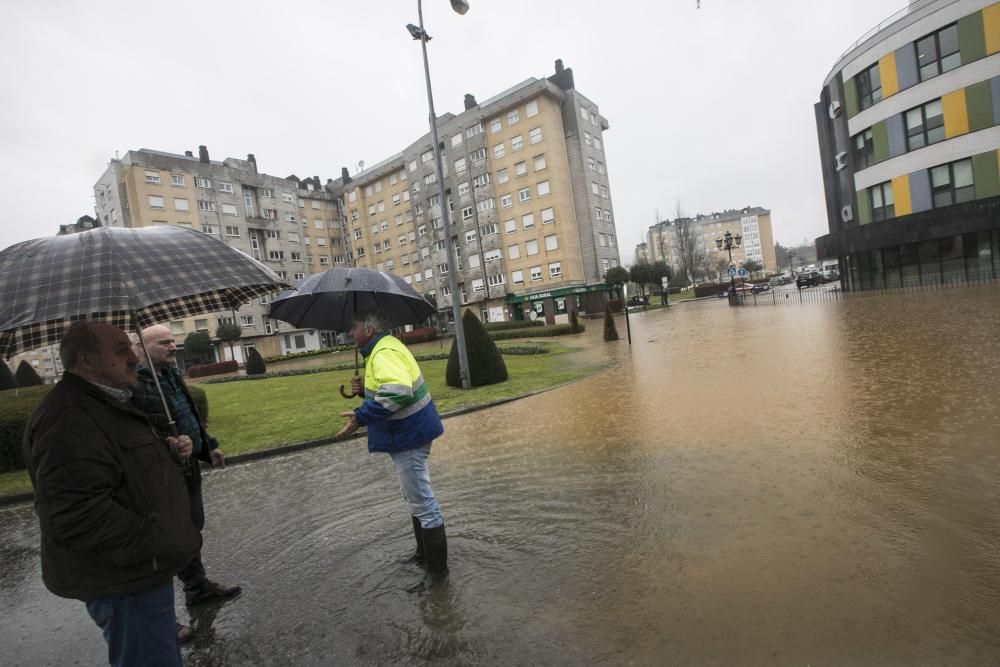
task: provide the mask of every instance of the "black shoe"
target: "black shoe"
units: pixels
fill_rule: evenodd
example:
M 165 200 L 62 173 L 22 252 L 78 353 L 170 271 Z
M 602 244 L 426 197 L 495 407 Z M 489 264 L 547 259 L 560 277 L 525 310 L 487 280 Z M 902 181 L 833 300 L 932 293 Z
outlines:
M 426 568 L 428 573 L 433 574 L 444 574 L 448 572 L 447 561 L 447 543 L 444 524 L 433 528 L 422 528 L 422 535 L 426 561 Z
M 194 637 L 194 632 L 192 628 L 177 622 L 176 625 L 177 637 L 178 643 L 185 644 L 191 641 Z
M 185 590 L 185 598 L 187 606 L 193 606 L 212 601 L 217 601 L 229 599 L 238 596 L 241 592 L 241 587 L 237 586 L 224 586 L 205 579 L 196 588 L 189 590 Z
M 413 531 L 416 543 L 416 548 L 414 552 L 408 556 L 401 558 L 399 563 L 414 563 L 423 564 L 425 561 L 425 556 L 421 523 L 417 517 L 411 515 Z

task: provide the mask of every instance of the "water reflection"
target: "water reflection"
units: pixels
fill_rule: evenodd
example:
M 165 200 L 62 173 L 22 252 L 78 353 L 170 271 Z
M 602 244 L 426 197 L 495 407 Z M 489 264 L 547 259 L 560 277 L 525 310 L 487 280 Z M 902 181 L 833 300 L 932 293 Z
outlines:
M 609 353 L 615 360 L 610 370 L 559 390 L 447 422 L 447 433 L 434 447 L 434 485 L 447 515 L 452 569 L 447 586 L 419 589 L 421 570 L 394 562 L 410 545 L 409 522 L 388 460 L 368 455 L 357 441 L 214 472 L 205 480 L 210 507 L 206 558 L 220 579 L 244 582 L 244 597 L 191 619 L 204 632 L 185 653 L 192 664 L 729 664 L 995 664 L 1000 661 L 1000 530 L 997 525 L 1000 469 L 995 443 L 1000 421 L 1000 311 L 996 289 L 971 288 L 934 293 L 867 298 L 800 306 L 733 309 L 717 302 L 684 305 L 632 317 L 634 345 L 601 342 L 599 320 L 587 328 L 585 359 Z M 0 642 L 25 664 L 101 661 L 100 637 L 78 607 L 45 594 L 38 580 L 34 524 L 26 507 L 0 513 L 5 539 L 0 549 L 0 592 L 8 621 L 0 627 Z

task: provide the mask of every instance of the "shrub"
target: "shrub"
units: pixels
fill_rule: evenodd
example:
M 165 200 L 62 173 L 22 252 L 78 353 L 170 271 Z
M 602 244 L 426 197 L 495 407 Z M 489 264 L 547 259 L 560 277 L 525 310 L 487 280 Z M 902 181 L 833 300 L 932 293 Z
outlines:
M 191 366 L 186 371 L 186 375 L 191 378 L 234 372 L 238 370 L 238 362 L 234 361 L 222 362 Z
M 206 392 L 201 388 L 194 385 L 187 385 L 187 388 L 198 412 L 204 422 L 208 422 L 209 407 Z
M 730 285 L 714 284 L 704 284 L 695 286 L 694 289 L 695 297 L 715 296 L 718 292 L 730 289 Z
M 530 321 L 532 320 L 514 320 L 510 321 L 491 322 L 483 325 L 488 332 L 502 331 L 514 329 L 522 329 L 537 326 L 543 326 L 544 322 L 541 320 Z
M 206 331 L 190 332 L 186 337 L 184 343 L 184 353 L 186 358 L 191 359 L 196 359 L 201 362 L 207 359 L 211 361 L 213 357 L 213 348 L 210 336 Z
M 579 333 L 583 331 L 584 327 L 580 325 L 578 317 L 576 310 L 571 310 L 569 316 L 571 333 Z
M 5 361 L 0 360 L 0 391 L 16 388 L 17 384 L 14 375 L 9 366 Z
M 500 331 L 489 334 L 493 340 L 505 340 L 530 337 L 547 337 L 567 335 L 574 333 L 571 329 L 572 325 L 568 324 L 539 327 L 535 327 L 527 329 L 520 329 L 508 331 Z M 584 329 L 581 324 L 581 331 Z
M 505 363 L 495 343 L 483 326 L 482 322 L 470 310 L 466 312 L 462 319 L 462 325 L 465 333 L 470 381 L 472 387 L 484 386 L 501 382 L 507 380 L 508 374 Z M 449 386 L 462 387 L 458 357 L 457 340 L 452 345 L 446 370 L 446 381 Z
M 245 368 L 247 375 L 264 375 L 266 372 L 266 364 L 255 348 L 249 348 L 247 356 L 247 360 Z
M 318 356 L 326 354 L 330 354 L 347 350 L 353 350 L 354 344 L 345 344 L 316 350 L 311 350 L 302 352 L 290 353 L 282 355 L 270 356 L 264 359 L 265 363 L 270 363 L 302 358 Z
M 15 380 L 18 387 L 28 387 L 42 385 L 44 382 L 31 365 L 26 360 L 22 360 L 18 366 L 15 376 Z
M 425 327 L 423 328 L 418 328 L 408 332 L 401 332 L 395 336 L 403 342 L 408 345 L 435 340 L 439 337 L 436 329 L 432 327 Z
M 623 311 L 623 299 L 612 299 L 607 302 L 607 306 L 610 307 L 611 312 L 618 313 Z
M 605 341 L 614 341 L 619 339 L 619 335 L 617 331 L 612 312 L 611 303 L 609 302 L 606 306 L 605 312 L 604 329 L 603 337 Z
M 25 464 L 21 449 L 25 428 L 32 413 L 54 385 L 43 385 L 0 392 L 0 472 L 7 472 L 25 469 Z

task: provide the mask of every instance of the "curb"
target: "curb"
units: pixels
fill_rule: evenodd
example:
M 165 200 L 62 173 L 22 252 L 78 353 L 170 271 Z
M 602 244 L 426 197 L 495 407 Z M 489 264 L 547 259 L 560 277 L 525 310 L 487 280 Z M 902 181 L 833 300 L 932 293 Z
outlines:
M 234 465 L 296 452 L 336 443 L 346 442 L 364 437 L 367 433 L 365 428 L 348 437 L 338 441 L 332 437 L 298 443 L 289 444 L 226 457 L 226 466 Z M 442 420 L 498 406 L 561 388 L 591 377 L 587 375 L 564 383 L 514 396 L 496 400 L 488 403 L 471 405 L 441 414 Z M 23 493 L 0 495 L 0 507 L 6 507 L 31 502 L 34 497 L 32 491 Z

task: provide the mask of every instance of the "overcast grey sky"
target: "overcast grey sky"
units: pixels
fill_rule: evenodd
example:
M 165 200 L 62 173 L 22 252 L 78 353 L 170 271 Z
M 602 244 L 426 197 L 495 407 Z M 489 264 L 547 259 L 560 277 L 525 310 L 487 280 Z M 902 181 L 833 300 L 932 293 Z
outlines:
M 416 20 L 416 0 L 306 1 L 294 3 L 173 0 L 169 3 L 48 1 L 8 3 L 0 30 L 0 178 L 8 194 L 0 234 L 0 247 L 49 234 L 93 209 L 92 186 L 116 152 L 146 148 L 178 153 L 206 144 L 214 160 L 255 153 L 261 171 L 274 175 L 331 178 L 362 160 L 371 165 L 395 153 L 427 131 L 427 111 L 419 43 L 412 41 L 403 26 Z M 845 0 L 817 3 L 794 0 L 700 0 L 627 0 L 473 0 L 465 17 L 452 13 L 448 0 L 424 0 L 436 111 L 460 113 L 467 91 L 481 101 L 529 77 L 551 75 L 557 57 L 574 70 L 577 89 L 598 104 L 611 126 L 604 139 L 622 258 L 627 264 L 656 212 L 672 219 L 677 199 L 689 215 L 757 204 L 771 209 L 776 240 L 787 245 L 827 233 L 813 109 L 823 81 L 842 52 L 871 27 L 905 5 L 905 0 Z

